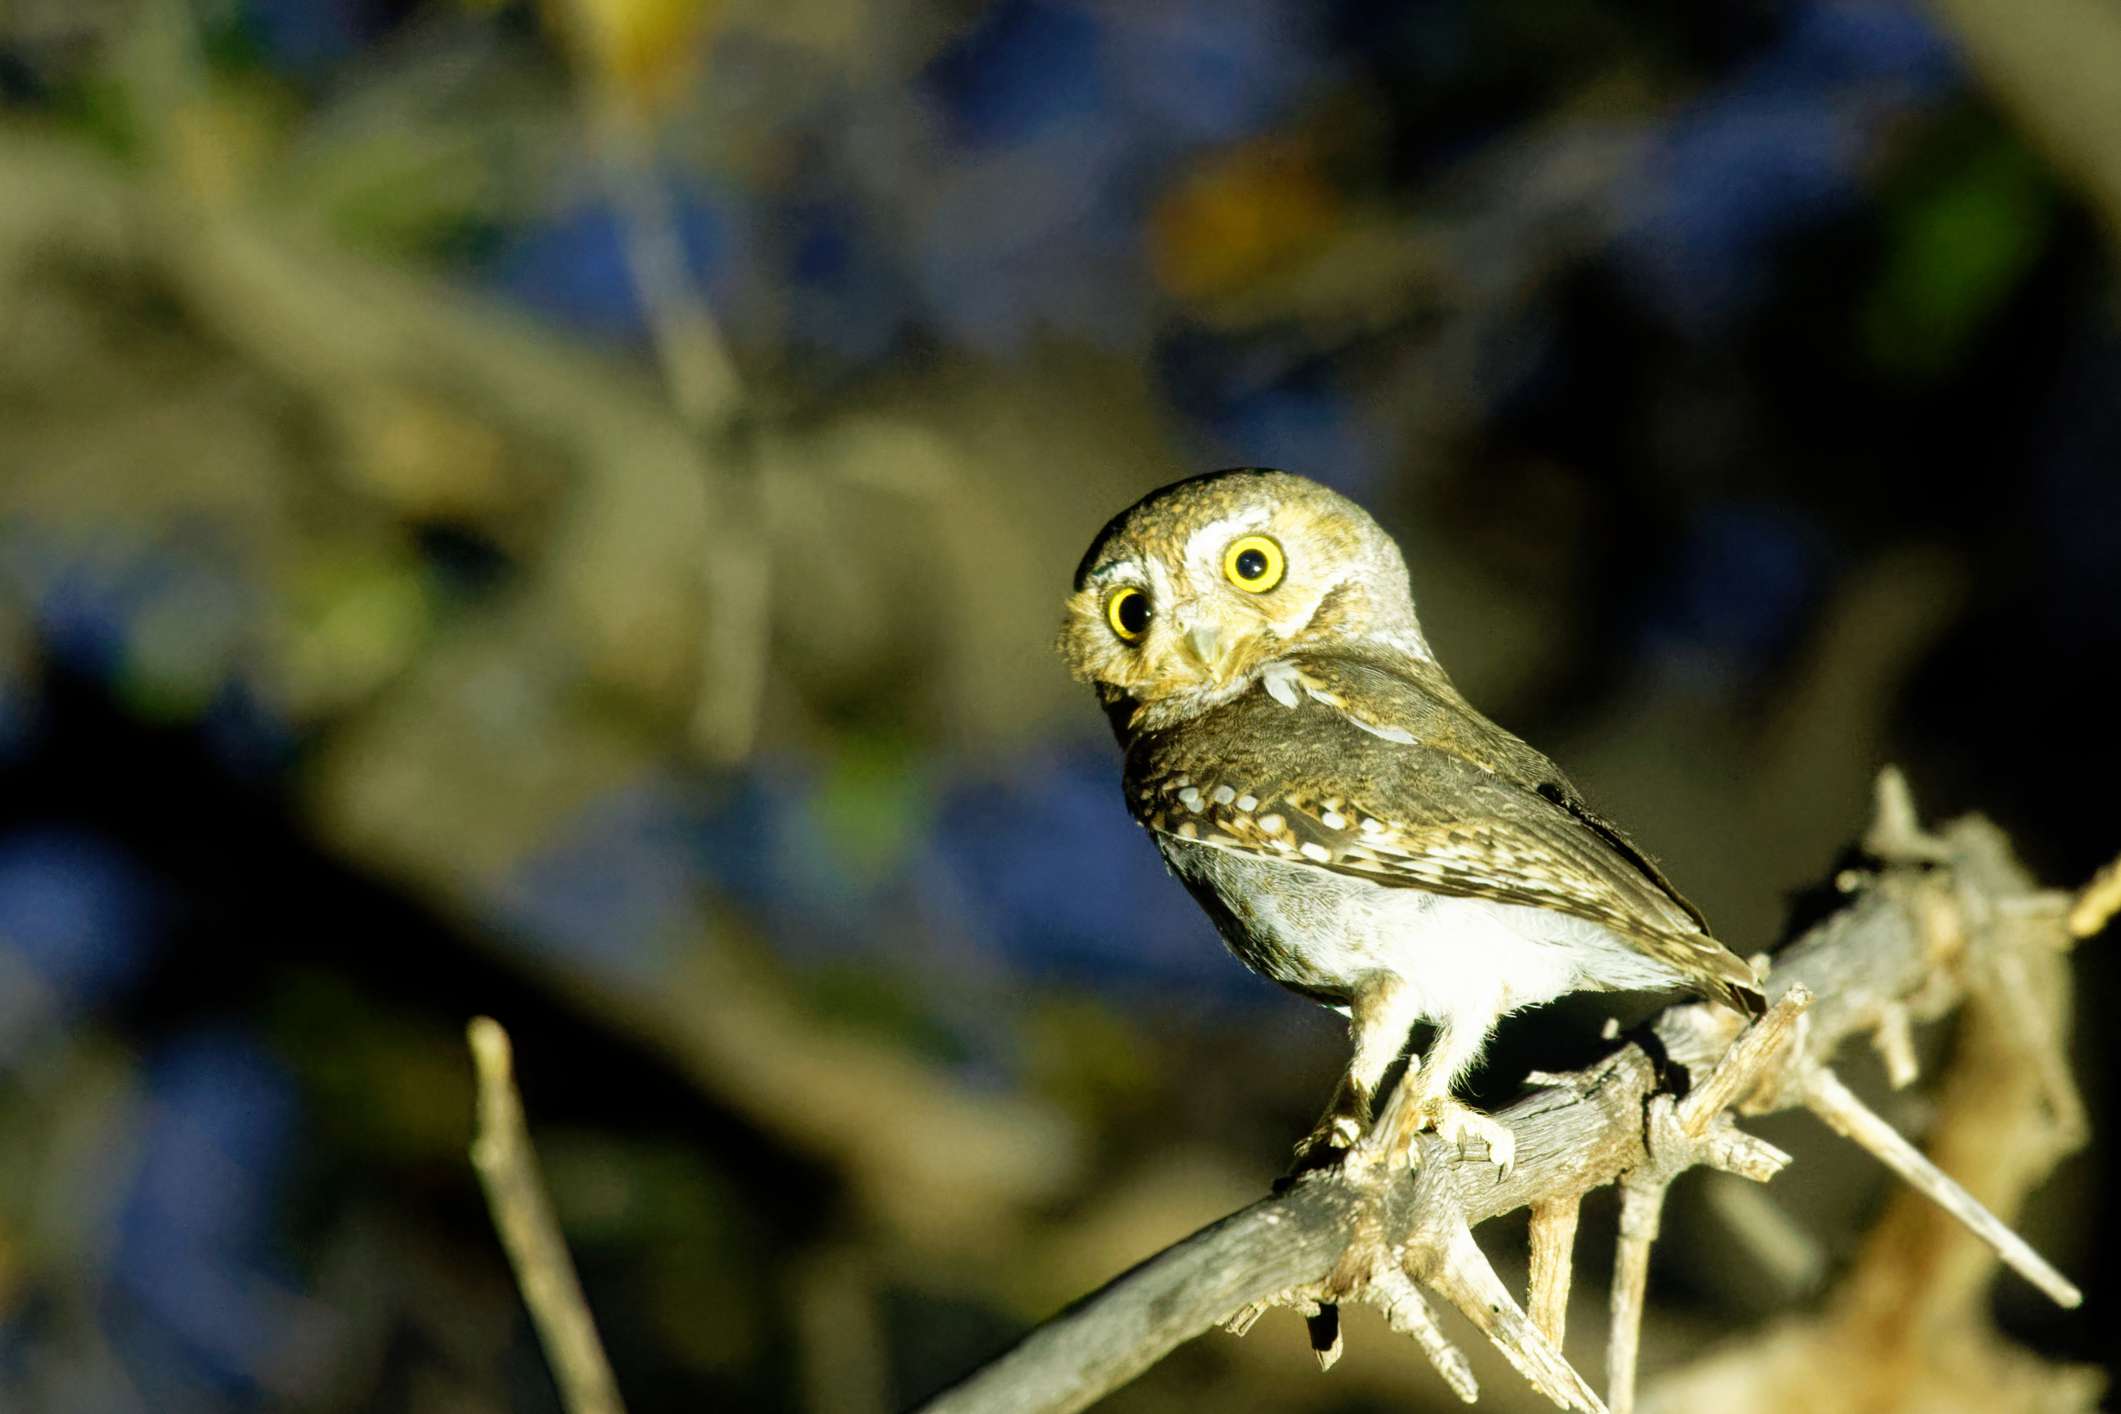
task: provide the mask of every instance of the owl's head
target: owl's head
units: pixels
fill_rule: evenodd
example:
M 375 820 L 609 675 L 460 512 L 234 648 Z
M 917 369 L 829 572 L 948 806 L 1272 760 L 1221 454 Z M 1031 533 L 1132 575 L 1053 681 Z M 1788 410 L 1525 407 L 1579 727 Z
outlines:
M 1316 482 L 1276 469 L 1233 469 L 1194 477 L 1152 492 L 1114 518 L 1095 539 L 1078 567 L 1058 646 L 1073 675 L 1094 686 L 1122 725 L 1158 727 L 1243 692 L 1267 665 L 1290 653 L 1330 644 L 1361 644 L 1431 659 L 1414 613 L 1406 565 L 1396 545 L 1361 507 Z

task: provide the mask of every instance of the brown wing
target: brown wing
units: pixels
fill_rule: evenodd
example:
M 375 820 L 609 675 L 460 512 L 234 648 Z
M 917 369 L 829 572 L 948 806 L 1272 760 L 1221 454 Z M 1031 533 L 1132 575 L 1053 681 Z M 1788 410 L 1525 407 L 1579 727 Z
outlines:
M 1558 766 L 1527 743 L 1478 712 L 1440 672 L 1415 663 L 1409 668 L 1355 655 L 1333 655 L 1304 659 L 1301 666 L 1312 695 L 1374 728 L 1398 717 L 1431 748 L 1458 756 L 1485 771 L 1530 791 L 1589 829 L 1685 914 L 1700 931 L 1709 931 L 1706 917 L 1617 825 L 1593 809 Z
M 1312 657 L 1301 661 L 1294 708 L 1261 690 L 1213 710 L 1181 732 L 1150 734 L 1135 743 L 1128 756 L 1128 802 L 1141 823 L 1161 833 L 1407 887 L 1553 909 L 1600 923 L 1718 999 L 1756 1015 L 1761 1003 L 1749 967 L 1706 933 L 1700 915 L 1622 833 L 1594 813 L 1546 758 L 1476 713 L 1438 675 L 1441 691 L 1410 673 L 1388 671 L 1361 660 Z

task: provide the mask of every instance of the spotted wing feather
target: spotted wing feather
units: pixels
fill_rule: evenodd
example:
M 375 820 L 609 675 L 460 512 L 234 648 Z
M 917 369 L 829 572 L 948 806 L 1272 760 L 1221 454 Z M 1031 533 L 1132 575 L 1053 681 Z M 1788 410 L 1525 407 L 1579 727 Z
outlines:
M 1356 658 L 1317 658 L 1302 660 L 1275 691 L 1256 691 L 1215 709 L 1185 732 L 1143 736 L 1128 754 L 1128 793 L 1136 819 L 1155 832 L 1403 887 L 1551 909 L 1597 922 L 1725 1002 L 1757 1015 L 1761 1002 L 1749 968 L 1707 933 L 1701 916 L 1618 829 L 1595 814 L 1549 760 L 1473 711 L 1443 679 Z

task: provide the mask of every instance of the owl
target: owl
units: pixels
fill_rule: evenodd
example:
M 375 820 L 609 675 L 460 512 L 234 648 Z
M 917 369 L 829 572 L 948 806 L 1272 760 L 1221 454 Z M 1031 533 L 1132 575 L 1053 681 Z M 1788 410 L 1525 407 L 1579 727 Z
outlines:
M 1123 749 L 1125 803 L 1240 961 L 1284 986 L 1346 1015 L 1353 1055 L 1318 1123 L 1297 1148 L 1298 1168 L 1337 1161 L 1353 1151 L 1404 1161 L 1415 1134 L 1428 1128 L 1463 1150 L 1476 1140 L 1504 1172 L 1513 1160 L 1511 1133 L 1452 1094 L 1503 1015 L 1582 990 L 1686 988 L 1754 1017 L 1764 1008 L 1751 968 L 1710 935 L 1701 912 L 1546 757 L 1472 708 L 1438 664 L 1417 620 L 1406 563 L 1396 545 L 1357 504 L 1308 479 L 1273 469 L 1233 469 L 1191 478 L 1152 492 L 1108 522 L 1079 563 L 1058 644 L 1072 674 L 1095 689 Z M 1424 1021 L 1434 1028 L 1426 1053 L 1411 1059 L 1385 1113 L 1374 1114 L 1379 1084 Z

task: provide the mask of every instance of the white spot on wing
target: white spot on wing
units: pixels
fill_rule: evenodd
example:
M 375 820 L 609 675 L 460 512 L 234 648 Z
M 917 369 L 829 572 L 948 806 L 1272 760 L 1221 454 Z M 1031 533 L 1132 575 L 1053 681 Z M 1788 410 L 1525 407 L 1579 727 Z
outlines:
M 1351 711 L 1345 699 L 1329 691 L 1324 684 L 1305 677 L 1302 681 L 1303 688 L 1316 700 L 1340 713 L 1349 721 L 1363 730 L 1382 739 L 1405 745 L 1418 745 L 1418 739 L 1406 729 L 1394 724 L 1371 722 Z
M 1275 661 L 1267 664 L 1261 671 L 1261 680 L 1270 696 L 1286 708 L 1294 708 L 1300 705 L 1301 699 L 1298 672 L 1294 665 L 1285 661 Z

